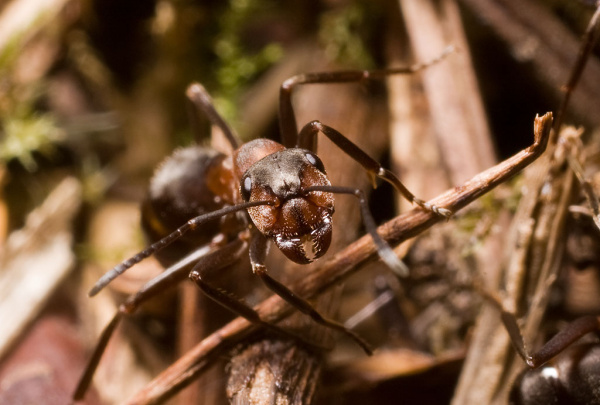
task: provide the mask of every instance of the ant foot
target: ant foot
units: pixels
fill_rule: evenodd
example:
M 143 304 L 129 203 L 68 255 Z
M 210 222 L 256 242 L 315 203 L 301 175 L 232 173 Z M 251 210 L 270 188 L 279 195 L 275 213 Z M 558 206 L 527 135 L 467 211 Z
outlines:
M 431 204 L 428 203 L 422 200 L 418 199 L 415 198 L 413 202 L 423 208 L 434 213 L 447 219 L 448 219 L 453 215 L 452 211 L 445 208 L 439 207 L 435 205 Z

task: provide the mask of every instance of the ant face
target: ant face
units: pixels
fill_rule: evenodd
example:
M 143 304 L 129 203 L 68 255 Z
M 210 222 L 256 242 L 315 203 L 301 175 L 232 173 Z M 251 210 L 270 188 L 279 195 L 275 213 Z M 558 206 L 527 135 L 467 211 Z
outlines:
M 248 212 L 253 222 L 259 231 L 272 240 L 287 257 L 297 263 L 304 264 L 322 256 L 328 249 L 331 242 L 332 232 L 331 218 L 334 211 L 334 199 L 332 193 L 319 191 L 305 191 L 311 186 L 331 186 L 319 157 L 307 150 L 295 148 L 280 150 L 265 157 L 255 163 L 245 172 L 240 181 L 241 195 L 245 202 L 268 201 L 273 204 L 249 208 Z

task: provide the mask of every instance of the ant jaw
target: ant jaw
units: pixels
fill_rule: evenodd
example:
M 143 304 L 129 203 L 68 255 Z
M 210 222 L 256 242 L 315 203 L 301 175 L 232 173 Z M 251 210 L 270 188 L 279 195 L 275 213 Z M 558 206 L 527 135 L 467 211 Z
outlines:
M 332 237 L 332 227 L 330 218 L 328 216 L 317 228 L 306 234 L 302 235 L 293 235 L 289 236 L 282 234 L 274 235 L 273 240 L 277 246 L 288 259 L 300 264 L 307 264 L 323 256 L 327 251 L 330 245 Z

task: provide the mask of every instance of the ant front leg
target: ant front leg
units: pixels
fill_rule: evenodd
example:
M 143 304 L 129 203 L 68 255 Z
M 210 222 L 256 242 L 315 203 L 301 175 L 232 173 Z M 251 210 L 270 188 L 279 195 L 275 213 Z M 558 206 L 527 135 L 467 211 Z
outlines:
M 388 267 L 401 277 L 407 277 L 409 274 L 409 269 L 397 256 L 386 242 L 381 238 L 377 232 L 377 226 L 370 212 L 366 198 L 362 190 L 345 187 L 333 186 L 311 186 L 303 191 L 307 194 L 314 191 L 334 193 L 335 194 L 346 194 L 351 195 L 357 198 L 360 206 L 361 213 L 366 230 L 371 236 L 377 249 L 378 254 Z
M 555 403 L 597 404 L 600 400 L 600 393 L 598 389 L 598 378 L 600 370 L 600 349 L 597 343 L 573 344 L 584 335 L 591 332 L 597 332 L 600 328 L 600 317 L 592 316 L 587 316 L 579 318 L 569 324 L 555 335 L 538 350 L 533 353 L 528 353 L 514 315 L 502 311 L 502 320 L 509 333 L 513 345 L 520 356 L 527 364 L 529 368 L 522 371 L 513 382 L 510 392 L 510 404 L 519 404 L 538 405 Z
M 583 336 L 588 333 L 600 330 L 600 317 L 592 316 L 587 316 L 576 319 L 555 335 L 545 344 L 538 350 L 533 353 L 528 353 L 514 315 L 503 311 L 501 318 L 510 336 L 513 345 L 520 356 L 527 364 L 530 368 L 537 368 L 543 365 L 562 352 Z
M 280 328 L 273 324 L 267 322 L 261 319 L 259 314 L 251 307 L 237 298 L 221 289 L 213 287 L 204 279 L 207 271 L 215 271 L 214 267 L 202 262 L 198 262 L 189 274 L 189 278 L 195 283 L 206 296 L 239 316 L 244 318 L 253 324 L 263 327 L 285 337 L 302 341 L 309 346 L 319 349 L 320 347 L 313 343 L 309 342 L 293 333 Z
M 267 251 L 268 241 L 263 234 L 257 231 L 253 231 L 250 247 L 250 260 L 254 274 L 258 276 L 268 288 L 279 296 L 299 311 L 307 315 L 317 323 L 345 334 L 355 341 L 368 355 L 372 355 L 372 350 L 369 344 L 354 332 L 348 329 L 341 324 L 325 317 L 321 314 L 307 301 L 297 295 L 284 285 L 271 277 L 268 273 L 266 265 L 264 264 Z
M 402 183 L 394 173 L 389 170 L 382 167 L 380 163 L 373 159 L 360 148 L 337 130 L 321 123 L 318 121 L 313 121 L 305 125 L 298 136 L 299 145 L 312 144 L 313 140 L 320 131 L 325 135 L 343 151 L 360 164 L 369 174 L 372 178 L 373 184 L 376 176 L 386 181 L 396 188 L 405 199 L 425 209 L 443 217 L 448 218 L 452 215 L 452 211 L 426 202 L 412 194 Z

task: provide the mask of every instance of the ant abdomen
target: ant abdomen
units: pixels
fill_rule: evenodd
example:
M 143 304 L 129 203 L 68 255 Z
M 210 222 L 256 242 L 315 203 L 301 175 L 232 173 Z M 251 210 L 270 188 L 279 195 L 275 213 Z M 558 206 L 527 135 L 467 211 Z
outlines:
M 209 148 L 194 146 L 177 150 L 160 164 L 154 174 L 141 208 L 141 224 L 145 234 L 150 242 L 158 241 L 171 233 L 191 218 L 220 209 L 227 204 L 231 204 L 227 197 L 231 192 L 223 193 L 222 184 L 228 184 L 230 174 L 223 167 L 223 162 L 228 156 Z M 155 255 L 162 264 L 168 266 L 194 249 L 211 241 L 216 235 L 224 232 L 225 224 L 233 222 L 228 215 L 201 224 L 193 233 L 192 231 Z M 235 231 L 240 230 L 237 225 Z

